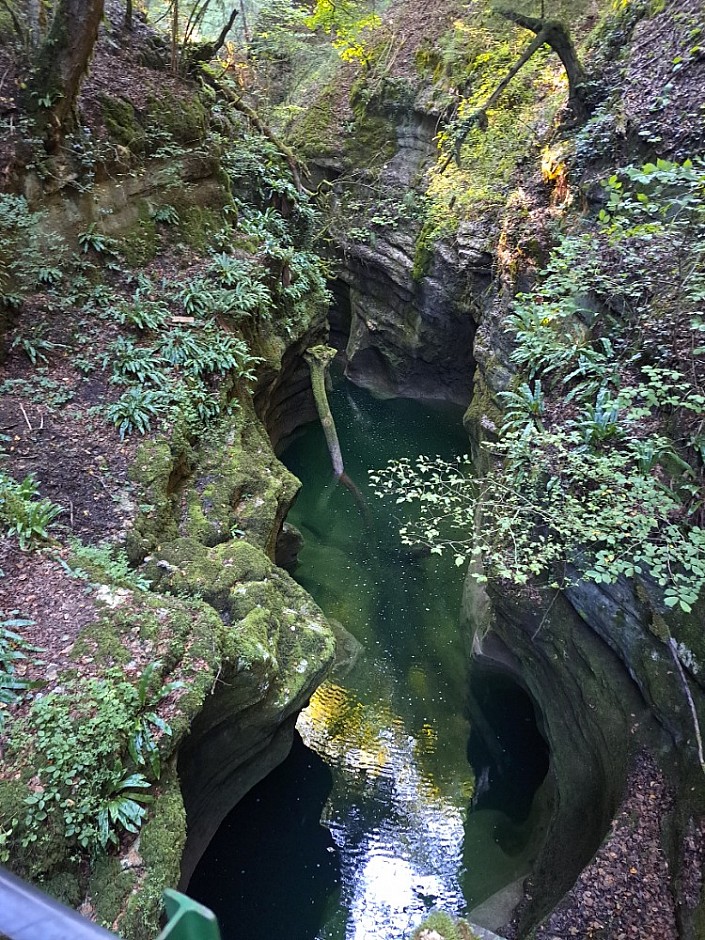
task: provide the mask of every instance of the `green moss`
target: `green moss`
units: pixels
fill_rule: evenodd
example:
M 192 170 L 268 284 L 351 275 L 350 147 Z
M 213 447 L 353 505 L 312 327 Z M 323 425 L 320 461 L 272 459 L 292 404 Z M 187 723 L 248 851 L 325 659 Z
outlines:
M 437 940 L 436 934 L 444 940 L 477 940 L 476 936 L 465 921 L 456 919 L 441 911 L 437 911 L 430 914 L 413 934 L 413 940 Z
M 160 792 L 153 812 L 141 831 L 139 848 L 147 873 L 140 883 L 139 890 L 129 898 L 125 914 L 120 920 L 120 933 L 132 940 L 153 940 L 159 932 L 159 921 L 162 909 L 162 894 L 165 888 L 177 886 L 180 875 L 180 863 L 186 836 L 186 818 L 177 775 L 174 767 L 170 766 L 160 780 Z
M 5 766 L 9 766 L 13 761 L 15 773 L 20 779 L 0 780 L 0 832 L 9 837 L 4 846 L 0 844 L 0 862 L 9 864 L 13 871 L 30 880 L 38 880 L 66 864 L 66 839 L 62 818 L 57 818 L 59 814 L 49 814 L 35 840 L 24 844 L 13 832 L 21 829 L 27 811 L 26 798 L 29 794 L 28 779 L 34 771 L 29 767 L 27 761 L 12 759 L 17 757 L 18 742 L 12 739 L 10 753 L 5 754 Z M 9 848 L 9 858 L 3 858 L 4 849 Z
M 110 928 L 121 912 L 126 899 L 135 884 L 136 876 L 134 872 L 128 869 L 122 870 L 118 858 L 107 856 L 99 856 L 95 861 L 89 882 L 88 892 L 95 911 L 96 920 L 100 925 Z
M 273 616 L 271 611 L 261 606 L 253 609 L 226 633 L 224 649 L 224 660 L 234 665 L 238 671 L 245 668 L 250 672 L 257 672 L 261 674 L 265 671 L 272 672 L 277 666 L 269 647 Z
M 144 128 L 140 123 L 134 108 L 130 103 L 123 99 L 110 97 L 103 95 L 100 100 L 103 121 L 111 139 L 135 153 L 142 154 L 145 149 L 146 137 Z
M 430 77 L 435 81 L 439 80 L 442 74 L 443 68 L 443 59 L 439 50 L 434 44 L 426 40 L 420 44 L 415 53 L 414 57 L 415 65 L 420 77 L 426 79 Z
M 434 254 L 432 225 L 426 221 L 420 230 L 415 243 L 415 248 L 413 261 L 412 276 L 413 280 L 418 282 L 427 274 L 433 259 Z
M 222 611 L 227 608 L 231 590 L 237 585 L 248 581 L 264 579 L 271 569 L 271 562 L 259 549 L 245 541 L 234 540 L 210 549 L 195 539 L 189 538 L 180 538 L 162 547 L 158 561 L 152 561 L 146 570 L 160 591 L 167 590 L 179 595 L 202 597 L 216 609 Z
M 148 204 L 142 200 L 138 208 L 138 221 L 118 241 L 119 250 L 126 261 L 131 267 L 139 267 L 151 261 L 156 255 L 159 245 L 156 223 L 150 212 Z
M 280 521 L 298 489 L 299 483 L 272 454 L 269 442 L 259 422 L 249 413 L 249 404 L 225 422 L 219 430 L 212 433 L 207 451 L 203 453 L 188 494 L 182 529 L 187 535 L 209 546 L 229 541 L 234 533 L 242 535 L 271 555 Z
M 0 10 L 0 43 L 10 43 L 16 40 L 17 37 L 14 28 L 11 16 L 6 10 Z
M 81 886 L 76 875 L 65 870 L 54 875 L 42 885 L 43 889 L 49 894 L 63 904 L 69 907 L 76 908 L 80 904 L 83 894 Z
M 395 124 L 389 117 L 377 110 L 379 102 L 370 100 L 369 91 L 366 84 L 366 79 L 363 75 L 351 88 L 350 101 L 354 116 L 354 125 L 346 138 L 345 147 L 346 158 L 357 167 L 377 167 L 389 160 L 396 153 L 397 143 Z
M 22 780 L 0 779 L 0 832 L 3 838 L 7 837 L 8 841 L 0 842 L 0 863 L 5 864 L 9 859 L 9 854 L 13 847 L 10 838 L 10 833 L 16 824 L 16 820 L 23 816 L 26 810 L 24 802 L 27 795 L 26 785 Z M 13 850 L 12 855 L 16 855 Z
M 191 456 L 190 448 L 184 441 L 177 438 L 171 443 L 163 438 L 156 440 L 149 440 L 139 446 L 129 472 L 129 476 L 135 487 L 135 495 L 141 510 L 126 540 L 126 549 L 130 563 L 137 564 L 162 540 L 166 541 L 178 535 L 175 517 L 175 494 L 179 485 L 188 473 Z
M 130 661 L 132 654 L 125 646 L 123 640 L 123 635 L 133 624 L 133 616 L 132 612 L 128 615 L 117 609 L 101 617 L 95 622 L 85 627 L 76 641 L 71 651 L 71 658 L 78 661 L 84 657 L 92 657 L 105 666 L 123 665 Z
M 205 252 L 210 246 L 214 233 L 223 227 L 223 218 L 221 212 L 211 207 L 190 205 L 180 211 L 179 233 L 185 242 L 198 251 Z
M 337 152 L 338 146 L 336 135 L 338 123 L 339 93 L 337 79 L 331 83 L 323 86 L 315 101 L 299 115 L 289 129 L 288 137 L 294 148 L 306 158 L 330 156 Z
M 484 439 L 487 435 L 483 432 L 482 428 L 490 423 L 498 430 L 504 422 L 504 416 L 491 390 L 488 386 L 481 371 L 477 370 L 475 374 L 473 396 L 463 418 L 463 423 L 472 438 L 479 441 Z
M 203 102 L 196 93 L 189 97 L 172 95 L 166 90 L 158 99 L 152 98 L 147 99 L 145 122 L 148 134 L 158 141 L 165 135 L 180 143 L 189 144 L 197 143 L 205 139 L 208 129 L 208 111 Z

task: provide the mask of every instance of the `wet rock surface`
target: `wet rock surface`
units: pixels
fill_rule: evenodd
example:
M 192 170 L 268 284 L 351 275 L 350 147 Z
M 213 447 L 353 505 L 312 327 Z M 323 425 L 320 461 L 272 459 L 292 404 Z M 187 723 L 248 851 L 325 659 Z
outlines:
M 477 324 L 481 318 L 491 280 L 492 255 L 486 250 L 486 240 L 482 231 L 469 228 L 452 245 L 443 243 L 435 251 L 427 273 L 420 277 L 414 274 L 415 241 L 412 233 L 394 232 L 377 241 L 374 246 L 358 245 L 347 258 L 339 279 L 348 287 L 349 331 L 345 345 L 346 373 L 353 382 L 383 395 L 446 400 L 466 405 L 470 398 L 474 369 L 473 344 Z

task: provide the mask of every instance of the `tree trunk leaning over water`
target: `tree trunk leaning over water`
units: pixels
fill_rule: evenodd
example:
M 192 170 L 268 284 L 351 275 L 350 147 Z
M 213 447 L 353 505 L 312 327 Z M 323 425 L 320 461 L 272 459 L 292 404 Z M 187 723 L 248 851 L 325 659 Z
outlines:
M 336 349 L 325 345 L 312 346 L 304 353 L 304 357 L 310 368 L 312 389 L 317 411 L 321 422 L 336 478 L 340 479 L 344 473 L 344 465 L 335 423 L 329 406 L 325 384 L 326 371 L 336 354 Z

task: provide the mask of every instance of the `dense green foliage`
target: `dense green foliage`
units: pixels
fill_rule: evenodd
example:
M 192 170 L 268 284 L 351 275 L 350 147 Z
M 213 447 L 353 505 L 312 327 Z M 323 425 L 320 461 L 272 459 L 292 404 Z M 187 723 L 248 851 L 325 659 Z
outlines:
M 64 511 L 61 507 L 44 498 L 39 498 L 39 486 L 31 475 L 18 482 L 7 474 L 0 472 L 0 523 L 6 535 L 17 537 L 21 549 L 27 549 L 34 543 L 45 540 L 49 537 L 49 525 Z
M 333 47 L 344 61 L 357 61 L 368 67 L 370 63 L 372 34 L 382 26 L 382 20 L 377 13 L 366 9 L 365 5 L 348 0 L 316 0 L 313 12 L 305 21 L 309 28 L 322 30 L 325 34 L 331 36 Z
M 517 296 L 508 325 L 516 343 L 512 357 L 525 380 L 503 394 L 504 423 L 489 449 L 498 462 L 476 485 L 461 468 L 432 460 L 402 461 L 373 476 L 380 493 L 417 507 L 419 515 L 401 530 L 404 542 L 453 547 L 460 565 L 470 553 L 482 558 L 487 575 L 523 584 L 533 576 L 548 575 L 554 586 L 564 586 L 577 577 L 596 582 L 614 582 L 620 575 L 651 577 L 664 591 L 664 603 L 689 612 L 705 585 L 705 531 L 702 526 L 702 479 L 705 450 L 705 358 L 703 304 L 705 297 L 705 164 L 661 162 L 623 169 L 605 182 L 606 206 L 584 232 L 562 235 L 534 290 Z
M 160 662 L 148 664 L 137 685 L 126 681 L 117 669 L 101 678 L 84 681 L 61 692 L 51 692 L 35 699 L 26 720 L 14 723 L 11 747 L 16 750 L 27 749 L 32 755 L 33 780 L 25 800 L 26 814 L 12 822 L 13 838 L 41 864 L 42 846 L 55 838 L 58 829 L 70 845 L 92 852 L 117 842 L 122 831 L 137 832 L 146 816 L 145 805 L 152 800 L 147 791 L 161 773 L 159 739 L 172 733 L 170 727 L 155 711 L 157 705 L 180 684 L 160 684 Z

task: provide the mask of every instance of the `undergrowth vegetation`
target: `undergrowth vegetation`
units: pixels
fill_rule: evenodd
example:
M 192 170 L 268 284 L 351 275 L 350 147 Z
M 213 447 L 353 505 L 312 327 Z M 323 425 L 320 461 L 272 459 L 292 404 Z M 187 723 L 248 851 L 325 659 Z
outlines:
M 30 432 L 11 437 L 0 477 L 0 530 L 20 550 L 50 546 L 45 554 L 100 608 L 150 590 L 153 584 L 133 569 L 119 543 L 85 544 L 66 533 L 74 524 L 74 504 L 66 510 L 42 496 L 38 480 L 22 473 L 16 451 L 34 446 L 47 414 L 56 423 L 84 424 L 102 440 L 126 441 L 131 434 L 176 435 L 190 447 L 197 446 L 211 427 L 229 416 L 251 392 L 262 349 L 270 354 L 301 334 L 328 303 L 327 266 L 316 251 L 322 225 L 310 197 L 292 185 L 290 169 L 274 144 L 248 132 L 233 118 L 227 139 L 214 131 L 212 145 L 222 157 L 223 210 L 146 206 L 133 237 L 110 237 L 97 222 L 78 233 L 74 247 L 44 234 L 46 220 L 20 197 L 0 195 L 0 309 L 5 345 L 14 372 L 1 386 Z M 10 860 L 25 876 L 40 877 L 55 871 L 59 857 L 75 871 L 86 870 L 102 853 L 119 851 L 147 819 L 164 758 L 173 755 L 172 728 L 164 716 L 175 714 L 178 683 L 165 681 L 167 669 L 156 661 L 127 675 L 120 669 L 60 669 L 41 691 L 24 676 L 27 658 L 37 666 L 39 653 L 21 634 L 32 622 L 12 614 L 0 622 L 0 745 L 5 771 L 0 780 L 0 863 Z M 102 457 L 95 482 L 108 491 L 108 460 Z M 179 193 L 178 173 L 165 184 L 169 193 Z
M 123 833 L 137 833 L 146 815 L 146 805 L 153 799 L 147 791 L 161 775 L 160 740 L 171 735 L 171 728 L 155 711 L 160 701 L 182 686 L 178 683 L 162 683 L 160 662 L 149 663 L 136 685 L 124 679 L 119 670 L 108 670 L 103 677 L 71 685 L 61 692 L 50 692 L 35 699 L 26 718 L 14 723 L 10 752 L 21 752 L 32 771 L 32 782 L 24 802 L 25 812 L 12 821 L 13 838 L 30 866 L 42 871 L 42 855 L 59 833 L 70 846 L 93 853 L 117 842 Z
M 196 436 L 210 423 L 237 406 L 237 397 L 254 378 L 259 358 L 249 350 L 254 336 L 273 332 L 292 338 L 328 303 L 327 268 L 315 248 L 322 227 L 311 199 L 297 190 L 277 148 L 261 136 L 245 133 L 238 141 L 226 142 L 215 134 L 229 188 L 238 193 L 225 208 L 219 228 L 214 228 L 196 266 L 169 279 L 131 270 L 119 240 L 107 237 L 94 223 L 78 235 L 78 252 L 72 255 L 59 238 L 42 234 L 42 214 L 30 212 L 23 197 L 0 195 L 0 226 L 5 238 L 0 264 L 0 302 L 14 319 L 38 290 L 44 291 L 50 305 L 73 312 L 79 307 L 84 314 L 67 356 L 85 376 L 101 367 L 121 394 L 93 412 L 102 414 L 117 428 L 121 439 L 134 432 L 144 434 L 180 420 Z M 47 366 L 67 347 L 50 339 L 50 319 L 17 328 L 8 348 L 25 354 L 33 367 Z M 178 243 L 182 236 L 178 212 L 168 205 L 152 212 L 152 218 L 175 228 L 170 241 Z M 12 379 L 6 390 L 25 394 L 38 379 Z M 61 268 L 45 268 L 46 250 L 53 250 Z M 101 338 L 108 329 L 116 337 L 107 345 Z M 46 404 L 45 389 L 36 389 Z
M 30 474 L 18 482 L 6 473 L 0 472 L 0 522 L 7 536 L 17 538 L 20 548 L 27 549 L 34 543 L 48 539 L 50 525 L 63 512 L 63 508 L 53 503 L 48 499 L 39 496 L 39 485 Z
M 32 624 L 28 620 L 17 616 L 18 611 L 13 611 L 7 616 L 0 610 L 0 736 L 4 734 L 6 721 L 6 710 L 8 706 L 19 704 L 24 694 L 36 687 L 36 683 L 23 677 L 16 667 L 30 655 L 41 652 L 25 640 L 17 631 Z M 2 842 L 0 838 L 0 858 L 2 855 Z
M 506 73 L 519 57 L 526 43 L 525 35 L 495 18 L 488 21 L 486 11 L 458 19 L 436 46 L 421 46 L 416 57 L 420 72 L 433 78 L 441 102 L 452 114 L 437 136 L 438 158 L 428 175 L 426 214 L 416 250 L 420 256 L 439 239 L 453 234 L 462 221 L 476 218 L 505 204 L 511 180 L 519 161 L 539 143 L 541 126 L 548 126 L 565 99 L 566 83 L 556 58 L 545 49 L 532 57 L 487 115 L 487 125 L 472 119 L 497 87 L 498 77 Z
M 512 356 L 521 377 L 514 388 L 502 393 L 504 421 L 489 449 L 495 460 L 494 468 L 476 484 L 460 462 L 453 466 L 434 460 L 400 461 L 372 476 L 379 493 L 414 508 L 415 515 L 401 530 L 404 543 L 430 545 L 435 553 L 452 547 L 459 565 L 472 555 L 482 559 L 485 572 L 475 571 L 479 581 L 492 577 L 523 584 L 535 577 L 546 576 L 553 587 L 564 587 L 578 579 L 609 584 L 621 576 L 651 579 L 663 590 L 664 605 L 690 612 L 705 588 L 705 541 L 703 491 L 705 448 L 705 163 L 701 160 L 679 164 L 663 161 L 624 168 L 604 183 L 606 204 L 593 224 L 561 236 L 534 289 L 517 297 L 507 324 L 515 343 Z M 473 534 L 473 517 L 480 523 Z

